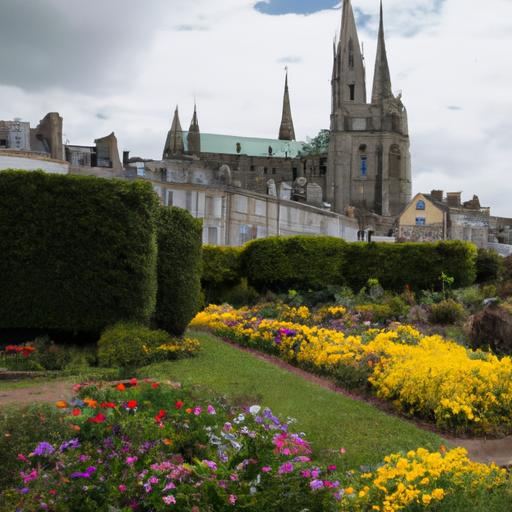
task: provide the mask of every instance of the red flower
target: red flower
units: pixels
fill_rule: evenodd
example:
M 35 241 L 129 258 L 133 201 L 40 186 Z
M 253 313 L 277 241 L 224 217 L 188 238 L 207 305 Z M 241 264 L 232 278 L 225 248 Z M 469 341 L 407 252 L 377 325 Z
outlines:
M 183 407 L 184 403 L 183 401 L 177 401 L 175 404 L 176 409 L 181 409 Z
M 132 378 L 130 381 L 130 385 L 133 386 L 137 386 L 138 383 L 136 378 Z
M 152 387 L 154 388 L 158 388 L 158 383 L 154 382 L 153 381 Z
M 158 414 L 160 417 L 164 417 L 166 414 L 167 413 L 163 410 L 160 410 Z
M 160 416 L 156 416 L 155 419 L 156 422 L 161 422 L 161 418 Z
M 83 413 L 79 409 L 75 407 L 74 411 L 72 413 L 73 416 L 77 416 L 82 414 Z
M 137 402 L 135 400 L 131 400 L 127 402 L 127 407 L 131 409 L 133 409 L 137 407 Z
M 104 414 L 100 413 L 94 418 L 88 418 L 88 422 L 102 422 L 106 420 L 106 416 Z

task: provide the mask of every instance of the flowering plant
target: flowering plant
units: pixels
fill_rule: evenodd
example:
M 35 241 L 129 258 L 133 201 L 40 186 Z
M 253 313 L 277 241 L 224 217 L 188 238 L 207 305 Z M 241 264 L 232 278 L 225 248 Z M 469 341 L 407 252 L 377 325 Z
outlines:
M 23 346 L 13 345 L 9 345 L 5 347 L 4 352 L 0 354 L 0 364 L 12 370 L 42 370 L 43 368 L 35 361 L 31 357 L 35 350 L 35 347 L 28 345 Z

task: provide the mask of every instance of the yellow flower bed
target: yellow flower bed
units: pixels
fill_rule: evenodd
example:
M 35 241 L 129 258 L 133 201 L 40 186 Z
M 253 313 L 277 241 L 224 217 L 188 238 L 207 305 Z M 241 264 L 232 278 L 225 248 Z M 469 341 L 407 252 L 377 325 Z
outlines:
M 425 336 L 409 326 L 400 326 L 395 330 L 368 329 L 360 335 L 348 336 L 341 332 L 310 324 L 313 320 L 319 324 L 329 318 L 341 318 L 345 313 L 342 307 L 337 311 L 325 307 L 315 315 L 307 314 L 304 309 L 282 308 L 282 317 L 294 319 L 293 322 L 259 317 L 257 308 L 236 310 L 228 306 L 210 306 L 193 320 L 190 327 L 194 329 L 205 329 L 217 335 L 247 346 L 277 354 L 282 359 L 307 369 L 335 376 L 343 365 L 369 375 L 368 379 L 378 396 L 390 401 L 401 411 L 433 421 L 440 427 L 468 432 L 509 433 L 512 429 L 512 361 L 508 356 L 500 359 L 490 354 L 486 355 L 469 351 L 453 342 L 444 340 L 439 335 Z M 302 318 L 304 323 L 297 322 Z
M 467 459 L 465 449 L 457 448 L 448 452 L 431 452 L 419 447 L 417 451 L 411 451 L 405 455 L 395 454 L 385 457 L 385 464 L 379 467 L 372 473 L 366 473 L 360 477 L 366 482 L 360 485 L 360 489 L 355 488 L 345 489 L 341 499 L 342 510 L 374 510 L 384 512 L 393 512 L 418 504 L 423 508 L 461 492 L 469 493 L 480 486 L 489 489 L 508 483 L 506 471 L 493 464 L 489 465 L 474 463 Z

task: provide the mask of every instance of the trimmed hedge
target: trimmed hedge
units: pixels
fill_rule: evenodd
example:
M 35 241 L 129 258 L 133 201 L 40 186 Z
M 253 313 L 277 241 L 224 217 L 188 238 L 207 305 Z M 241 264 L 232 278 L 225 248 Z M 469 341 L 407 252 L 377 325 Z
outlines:
M 261 293 L 267 290 L 284 293 L 291 289 L 296 290 L 318 289 L 330 285 L 341 285 L 345 284 L 343 269 L 345 265 L 345 252 L 347 245 L 345 241 L 339 238 L 323 236 L 308 236 L 300 235 L 291 237 L 281 237 L 275 236 L 254 240 L 246 244 L 241 255 L 241 264 L 242 274 L 248 279 L 248 283 Z
M 142 181 L 129 182 L 91 177 L 47 174 L 42 171 L 31 172 L 8 170 L 0 173 L 0 328 L 52 328 L 70 331 L 100 331 L 107 325 L 126 319 L 147 323 L 155 307 L 156 295 L 156 263 L 157 251 L 154 223 L 158 200 L 150 184 Z
M 440 277 L 443 271 L 447 276 L 454 278 L 453 287 L 468 286 L 476 280 L 476 248 L 472 243 L 457 240 L 432 243 L 382 244 L 372 243 L 349 243 L 337 238 L 321 236 L 294 236 L 292 237 L 270 237 L 251 241 L 245 245 L 241 257 L 242 275 L 248 279 L 248 283 L 261 293 L 268 290 L 278 293 L 284 293 L 291 289 L 305 291 L 331 285 L 346 285 L 354 290 L 358 290 L 366 286 L 369 279 L 377 279 L 384 289 L 402 293 L 406 284 L 413 292 L 440 286 Z
M 155 315 L 155 319 L 157 327 L 178 336 L 183 334 L 191 320 L 200 309 L 201 286 L 200 281 L 202 238 L 202 220 L 193 218 L 188 211 L 175 207 L 162 207 L 158 208 L 157 233 L 158 255 L 157 272 L 158 280 L 157 305 Z
M 399 292 L 404 290 L 405 285 L 409 286 L 410 290 L 417 292 L 424 289 L 439 288 L 441 272 L 454 279 L 453 287 L 470 286 L 476 279 L 476 247 L 471 242 L 456 241 L 441 241 L 434 243 L 405 243 L 401 244 L 351 243 L 346 245 L 346 265 L 344 269 L 344 275 L 348 286 L 354 290 L 358 290 L 365 286 L 368 279 L 376 278 L 384 289 Z
M 215 303 L 230 290 L 239 285 L 241 280 L 240 263 L 240 258 L 243 248 L 241 247 L 203 245 L 201 275 L 201 284 L 205 297 L 206 304 Z

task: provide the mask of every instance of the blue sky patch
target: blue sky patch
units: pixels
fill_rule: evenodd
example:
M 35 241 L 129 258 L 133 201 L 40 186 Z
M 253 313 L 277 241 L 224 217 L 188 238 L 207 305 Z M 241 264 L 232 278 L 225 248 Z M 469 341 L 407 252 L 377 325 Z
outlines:
M 271 0 L 268 2 L 260 1 L 255 4 L 255 9 L 265 14 L 274 15 L 290 14 L 291 13 L 308 15 L 319 11 L 333 8 L 339 4 L 341 0 Z

